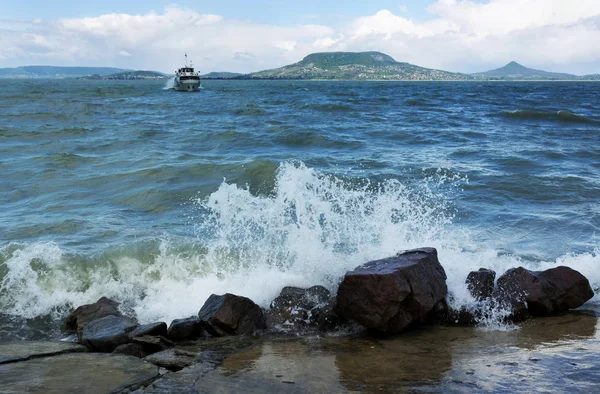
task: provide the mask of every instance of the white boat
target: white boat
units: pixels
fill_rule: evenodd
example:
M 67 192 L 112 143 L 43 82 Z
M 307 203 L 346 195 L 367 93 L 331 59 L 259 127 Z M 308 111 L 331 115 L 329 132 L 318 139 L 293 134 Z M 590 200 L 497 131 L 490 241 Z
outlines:
M 198 72 L 195 72 L 191 61 L 188 66 L 187 53 L 185 55 L 186 60 L 185 63 L 185 67 L 178 69 L 175 74 L 174 85 L 174 89 L 178 91 L 187 91 L 185 92 L 199 91 L 200 87 L 200 77 Z

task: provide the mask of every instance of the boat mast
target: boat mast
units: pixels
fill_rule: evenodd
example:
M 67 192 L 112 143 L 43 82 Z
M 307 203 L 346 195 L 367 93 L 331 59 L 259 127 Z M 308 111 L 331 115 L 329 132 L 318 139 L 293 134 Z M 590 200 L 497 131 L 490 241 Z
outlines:
M 188 65 L 188 57 L 186 52 L 185 54 L 185 65 L 186 69 Z

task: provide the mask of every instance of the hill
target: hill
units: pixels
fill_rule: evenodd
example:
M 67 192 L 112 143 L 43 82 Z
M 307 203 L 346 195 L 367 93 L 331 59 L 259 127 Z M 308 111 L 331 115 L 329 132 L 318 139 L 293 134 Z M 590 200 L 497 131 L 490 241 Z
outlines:
M 579 79 L 579 77 L 571 74 L 550 72 L 528 68 L 516 62 L 512 61 L 504 67 L 480 73 L 472 74 L 471 75 L 477 78 L 494 79 L 519 80 L 520 79 L 535 79 L 558 80 L 570 80 Z
M 81 79 L 108 80 L 136 80 L 159 79 L 166 79 L 171 77 L 162 73 L 153 71 L 138 70 L 136 71 L 127 71 L 114 74 L 106 75 L 99 75 L 97 74 L 89 76 L 81 77 Z
M 24 67 L 8 68 L 0 68 L 0 78 L 48 78 L 52 79 L 61 78 L 74 78 L 95 75 L 103 76 L 128 71 L 130 70 L 106 67 L 69 67 L 47 66 L 22 66 Z
M 329 52 L 327 53 L 316 53 L 307 56 L 300 62 L 275 69 L 248 74 L 237 78 L 246 79 L 322 79 L 355 80 L 468 80 L 473 78 L 468 75 L 420 67 L 407 63 L 397 62 L 390 56 L 380 52 L 362 52 L 358 53 L 348 52 Z
M 231 79 L 239 77 L 245 74 L 227 72 L 212 72 L 199 76 L 203 79 Z

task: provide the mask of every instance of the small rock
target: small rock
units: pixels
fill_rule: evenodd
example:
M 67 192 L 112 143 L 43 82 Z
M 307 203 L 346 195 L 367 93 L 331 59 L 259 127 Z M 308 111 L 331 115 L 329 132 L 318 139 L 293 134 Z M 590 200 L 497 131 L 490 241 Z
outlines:
M 495 271 L 483 268 L 482 268 L 477 271 L 473 271 L 469 273 L 466 280 L 466 284 L 469 291 L 474 298 L 480 301 L 485 299 L 491 297 L 494 289 L 494 283 L 496 275 Z
M 192 364 L 196 358 L 196 354 L 194 353 L 175 348 L 171 348 L 160 352 L 155 353 L 146 357 L 145 360 L 156 365 L 172 371 L 178 371 Z
M 298 329 L 303 329 L 310 325 L 317 325 L 317 320 L 318 308 L 323 307 L 327 302 L 330 296 L 330 292 L 322 286 L 313 286 L 307 289 L 292 287 L 286 287 L 281 291 L 280 295 L 271 302 L 270 309 L 265 313 L 267 327 L 271 328 Z
M 167 337 L 172 340 L 178 342 L 196 339 L 202 336 L 203 330 L 200 320 L 197 316 L 193 316 L 188 318 L 182 319 L 174 319 L 169 327 L 167 334 Z
M 118 346 L 111 352 L 114 354 L 121 354 L 133 356 L 139 358 L 145 358 L 148 354 L 144 350 L 142 345 L 134 343 L 127 343 Z
M 118 309 L 119 303 L 105 297 L 101 297 L 96 303 L 83 305 L 79 307 L 69 314 L 65 320 L 65 329 L 69 331 L 76 331 L 81 339 L 82 328 L 91 321 L 107 316 L 116 316 L 120 317 L 123 316 Z
M 141 337 L 137 337 L 133 338 L 133 344 L 140 345 L 146 355 L 148 355 L 162 351 L 175 346 L 175 343 L 168 339 L 164 337 L 160 336 L 145 336 Z
M 265 329 L 266 327 L 262 309 L 251 300 L 247 298 L 228 293 L 224 295 L 218 295 L 212 294 L 199 312 L 199 317 L 205 330 L 214 336 L 239 335 L 252 335 L 255 331 Z
M 85 346 L 94 351 L 105 352 L 112 352 L 118 346 L 130 342 L 129 333 L 137 327 L 136 323 L 129 319 L 124 317 L 119 317 L 110 315 L 99 319 L 94 320 L 87 324 L 83 329 L 81 342 Z
M 167 337 L 167 326 L 165 322 L 155 322 L 157 323 L 152 323 L 138 326 L 135 330 L 130 333 L 131 337 L 152 336 L 160 336 Z

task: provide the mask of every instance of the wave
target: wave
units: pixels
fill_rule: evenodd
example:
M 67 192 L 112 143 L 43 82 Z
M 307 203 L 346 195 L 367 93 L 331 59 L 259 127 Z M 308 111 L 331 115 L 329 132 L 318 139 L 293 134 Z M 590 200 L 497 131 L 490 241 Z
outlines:
M 192 200 L 188 219 L 196 235 L 190 238 L 178 238 L 168 235 L 118 248 L 108 249 L 98 255 L 88 256 L 72 253 L 53 242 L 11 243 L 0 248 L 0 314 L 30 318 L 50 315 L 61 318 L 69 308 L 107 296 L 121 301 L 124 309 L 135 313 L 141 322 L 167 321 L 196 314 L 210 294 L 229 292 L 247 296 L 266 308 L 283 286 L 301 286 L 324 285 L 334 292 L 344 272 L 370 260 L 386 257 L 406 249 L 425 246 L 436 247 L 448 277 L 447 281 L 453 306 L 474 307 L 475 303 L 464 285 L 466 274 L 481 267 L 493 269 L 499 274 L 512 267 L 521 266 L 532 269 L 543 269 L 558 265 L 567 265 L 579 270 L 588 277 L 596 288 L 600 286 L 600 251 L 564 256 L 552 261 L 532 261 L 502 252 L 488 243 L 477 243 L 476 234 L 455 224 L 456 208 L 452 205 L 453 195 L 464 181 L 459 174 L 445 170 L 428 169 L 420 183 L 408 185 L 394 178 L 375 183 L 365 179 L 340 178 L 322 173 L 299 162 L 285 162 L 276 169 L 271 192 L 258 194 L 246 187 L 224 181 L 217 190 L 205 197 Z
M 499 116 L 511 119 L 522 120 L 529 120 L 554 121 L 568 123 L 591 124 L 600 125 L 600 121 L 581 116 L 567 110 L 560 110 L 556 112 L 548 112 L 533 110 L 516 110 L 512 111 L 503 111 L 499 113 Z

